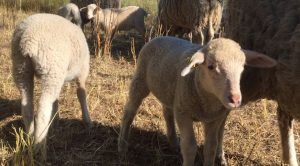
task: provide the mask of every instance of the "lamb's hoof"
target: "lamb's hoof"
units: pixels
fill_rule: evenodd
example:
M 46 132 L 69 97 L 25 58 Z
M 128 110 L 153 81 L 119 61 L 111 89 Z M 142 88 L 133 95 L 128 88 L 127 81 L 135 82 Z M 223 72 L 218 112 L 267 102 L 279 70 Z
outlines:
M 93 122 L 91 122 L 91 121 L 87 123 L 88 128 L 93 128 L 95 126 Z

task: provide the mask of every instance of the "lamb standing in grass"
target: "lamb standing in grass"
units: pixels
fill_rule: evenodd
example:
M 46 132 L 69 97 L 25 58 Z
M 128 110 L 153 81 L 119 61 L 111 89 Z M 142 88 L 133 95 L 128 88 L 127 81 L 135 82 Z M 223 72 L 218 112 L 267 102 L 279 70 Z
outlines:
M 73 3 L 69 3 L 64 6 L 60 8 L 59 9 L 57 13 L 59 15 L 65 18 L 75 24 L 79 26 L 80 28 L 82 25 L 82 21 L 80 13 L 80 11 L 77 5 Z
M 129 129 L 137 112 L 137 110 L 143 99 L 151 92 L 156 96 L 163 106 L 167 129 L 167 136 L 171 145 L 176 147 L 177 143 L 174 121 L 174 115 L 180 131 L 181 144 L 180 145 L 183 158 L 183 165 L 188 166 L 193 165 L 196 153 L 197 147 L 193 129 L 193 121 L 203 121 L 205 130 L 204 155 L 204 166 L 213 166 L 215 162 L 215 158 L 226 164 L 222 147 L 223 133 L 226 118 L 230 109 L 240 106 L 242 98 L 240 90 L 240 78 L 245 64 L 250 66 L 259 67 L 272 67 L 276 65 L 276 61 L 262 54 L 252 51 L 242 50 L 238 44 L 231 40 L 222 38 L 213 40 L 203 47 L 175 37 L 160 37 L 151 41 L 144 46 L 140 52 L 136 72 L 130 86 L 129 99 L 124 109 L 124 115 L 122 120 L 118 147 L 120 152 L 126 152 L 127 148 L 129 133 Z
M 42 154 L 42 159 L 46 159 L 46 138 L 52 114 L 57 111 L 59 94 L 65 81 L 76 79 L 78 85 L 77 94 L 81 107 L 84 121 L 90 125 L 92 124 L 89 115 L 86 99 L 85 82 L 89 72 L 89 51 L 84 34 L 80 28 L 60 16 L 49 14 L 36 14 L 25 19 L 19 24 L 14 32 L 12 42 L 12 52 L 11 56 L 13 64 L 13 77 L 22 97 L 22 114 L 26 130 L 29 135 L 34 137 L 34 142 L 36 150 L 41 150 Z M 33 100 L 34 76 L 41 79 L 41 95 L 38 106 L 37 113 L 34 120 Z
M 144 17 L 148 15 L 146 11 L 143 8 L 135 6 L 130 6 L 119 9 L 107 8 L 109 9 L 102 9 L 96 5 L 95 4 L 91 4 L 86 7 L 86 12 L 87 16 L 86 17 L 91 20 L 92 18 L 94 21 L 94 26 L 96 26 L 95 30 L 99 25 L 102 30 L 106 32 L 112 31 L 111 32 L 111 39 L 112 39 L 116 30 L 126 30 L 135 29 L 143 36 L 145 36 L 146 28 L 145 29 Z

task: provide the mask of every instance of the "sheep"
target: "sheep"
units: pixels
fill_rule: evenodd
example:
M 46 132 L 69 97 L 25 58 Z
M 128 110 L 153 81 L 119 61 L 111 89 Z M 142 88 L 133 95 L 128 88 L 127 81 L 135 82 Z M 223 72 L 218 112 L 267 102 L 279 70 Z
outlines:
M 86 15 L 87 19 L 92 20 L 93 20 L 94 24 L 94 29 L 100 29 L 96 27 L 100 26 L 102 30 L 106 31 L 111 31 L 111 35 L 110 39 L 112 39 L 116 30 L 125 30 L 136 29 L 144 38 L 146 30 L 144 21 L 144 17 L 148 15 L 146 11 L 142 8 L 137 6 L 129 6 L 119 9 L 107 8 L 109 9 L 102 9 L 95 4 L 91 4 L 86 7 Z
M 172 36 L 177 35 L 181 37 L 188 32 L 191 41 L 191 34 L 195 35 L 195 41 L 202 45 L 213 39 L 214 35 L 218 30 L 221 22 L 222 14 L 222 0 L 160 0 L 158 4 L 158 21 L 162 26 L 162 30 L 164 33 Z
M 213 40 L 204 46 L 201 46 L 179 38 L 166 36 L 156 38 L 146 44 L 140 52 L 136 71 L 130 85 L 129 96 L 124 109 L 124 114 L 122 119 L 118 142 L 118 151 L 124 154 L 127 150 L 127 145 L 129 134 L 129 129 L 137 112 L 137 109 L 143 100 L 151 91 L 162 104 L 164 116 L 166 121 L 167 133 L 167 137 L 172 147 L 176 147 L 177 143 L 174 121 L 175 117 L 180 133 L 181 143 L 180 145 L 183 158 L 183 166 L 193 165 L 197 147 L 195 138 L 193 132 L 193 121 L 203 121 L 205 129 L 204 156 L 204 166 L 213 166 L 216 158 L 226 165 L 222 146 L 223 134 L 225 121 L 230 109 L 239 107 L 242 99 L 239 82 L 245 64 L 250 66 L 259 67 L 272 67 L 278 63 L 265 55 L 252 51 L 246 50 L 242 50 L 238 44 L 232 40 L 221 38 Z
M 77 5 L 73 3 L 69 3 L 59 8 L 57 14 L 65 18 L 75 24 L 79 26 L 80 28 L 82 25 L 82 21 L 80 13 L 80 11 Z
M 265 0 L 231 0 L 228 2 L 227 17 L 225 31 L 226 36 L 240 43 L 243 47 L 266 53 L 271 57 L 277 59 L 278 63 L 277 67 L 270 70 L 266 70 L 247 68 L 242 77 L 241 84 L 241 89 L 244 97 L 243 104 L 263 98 L 271 99 L 277 101 L 278 105 L 277 110 L 278 122 L 281 136 L 282 156 L 283 164 L 294 166 L 298 165 L 294 142 L 293 127 L 293 119 L 300 119 L 300 69 L 300 18 L 300 4 L 299 0 L 289 0 L 285 1 L 275 0 L 271 1 Z
M 46 159 L 46 138 L 49 127 L 52 114 L 58 110 L 58 100 L 61 89 L 65 81 L 70 81 L 76 79 L 78 87 L 77 90 L 77 95 L 81 106 L 83 119 L 89 126 L 93 126 L 88 112 L 88 108 L 86 98 L 85 82 L 89 72 L 89 58 L 90 58 L 88 46 L 84 34 L 80 28 L 60 16 L 51 14 L 34 14 L 21 22 L 15 29 L 12 40 L 11 56 L 13 67 L 13 77 L 16 85 L 20 92 L 22 98 L 21 103 L 22 105 L 21 110 L 26 132 L 34 138 L 34 147 L 37 152 L 41 152 L 41 160 Z M 34 120 L 33 100 L 34 76 L 41 80 L 41 95 L 38 104 L 37 113 Z
M 80 7 L 78 8 L 80 8 L 84 7 L 90 4 L 99 4 L 101 8 L 119 8 L 117 9 L 121 8 L 121 0 L 72 0 L 69 2 L 74 3 Z

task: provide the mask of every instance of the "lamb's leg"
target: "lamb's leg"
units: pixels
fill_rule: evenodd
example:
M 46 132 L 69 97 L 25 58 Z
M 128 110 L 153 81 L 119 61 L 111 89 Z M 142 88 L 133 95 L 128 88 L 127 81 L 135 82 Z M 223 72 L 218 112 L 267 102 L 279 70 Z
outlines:
M 146 83 L 143 78 L 134 77 L 132 81 L 130 86 L 129 97 L 124 109 L 124 114 L 122 119 L 118 142 L 118 151 L 121 153 L 126 153 L 128 145 L 128 141 L 130 126 L 131 125 L 139 107 L 142 101 L 149 93 L 150 92 L 147 86 L 146 87 Z
M 177 139 L 175 126 L 174 119 L 174 114 L 173 110 L 164 106 L 163 107 L 163 111 L 164 115 L 163 113 L 166 122 L 167 132 L 167 137 L 170 144 L 172 148 L 177 149 L 178 147 L 178 143 Z
M 40 98 L 39 103 L 37 114 L 35 118 L 35 127 L 34 140 L 34 144 L 35 152 L 39 153 L 40 151 L 41 153 L 40 159 L 42 160 L 46 160 L 47 156 L 46 155 L 46 138 L 48 131 L 49 127 L 51 124 L 51 120 L 53 109 L 53 105 L 56 100 L 59 96 L 60 91 L 62 86 L 64 82 L 64 78 L 59 78 L 54 76 L 48 77 L 47 75 L 47 78 L 42 78 L 42 93 Z M 54 77 L 56 80 L 51 79 Z
M 297 160 L 295 147 L 294 144 L 293 125 L 293 117 L 289 115 L 286 111 L 282 110 L 279 104 L 277 112 L 279 127 L 281 136 L 282 154 L 284 164 L 287 164 L 291 166 L 298 166 Z
M 14 60 L 13 67 L 13 74 L 16 85 L 18 88 L 21 94 L 22 99 L 21 100 L 21 112 L 26 131 L 29 136 L 33 136 L 34 132 L 34 113 L 33 100 L 34 80 L 34 70 L 32 66 L 29 58 L 25 59 L 24 57 L 23 59 L 19 58 L 20 59 Z
M 180 114 L 178 110 L 176 111 L 175 109 L 175 116 L 177 124 L 179 129 L 180 135 L 180 144 L 181 152 L 183 159 L 183 166 L 193 166 L 196 154 L 197 149 L 197 145 L 194 134 L 193 125 L 193 120 L 187 116 L 185 115 Z
M 204 166 L 213 166 L 215 162 L 216 155 L 219 144 L 219 134 L 222 134 L 223 131 L 220 131 L 220 130 L 224 124 L 225 121 L 227 116 L 225 116 L 222 118 L 208 123 L 204 123 L 204 127 L 205 137 L 203 155 L 204 153 Z
M 89 127 L 92 127 L 93 125 L 89 115 L 89 113 L 86 98 L 86 93 L 85 84 L 88 74 L 88 66 L 87 69 L 84 71 L 82 71 L 80 77 L 78 78 L 77 85 L 78 85 L 77 92 L 77 96 L 79 100 L 82 112 L 82 117 L 85 123 L 87 123 Z
M 227 117 L 227 116 L 226 117 L 223 121 L 219 121 L 222 123 L 219 129 L 218 138 L 217 156 L 216 161 L 217 165 L 219 165 L 226 166 L 227 164 L 226 157 L 225 159 L 225 154 L 223 148 L 223 142 L 224 130 L 225 124 Z

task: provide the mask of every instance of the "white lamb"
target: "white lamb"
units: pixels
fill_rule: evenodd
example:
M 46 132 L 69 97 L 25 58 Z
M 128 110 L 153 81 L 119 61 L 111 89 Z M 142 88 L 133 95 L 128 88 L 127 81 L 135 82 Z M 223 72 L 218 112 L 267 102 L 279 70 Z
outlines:
M 276 65 L 276 61 L 262 54 L 252 51 L 242 50 L 238 44 L 231 40 L 222 38 L 213 40 L 206 45 L 202 47 L 197 44 L 193 44 L 188 41 L 172 37 L 160 37 L 151 41 L 144 46 L 140 52 L 136 71 L 130 86 L 128 101 L 125 106 L 124 111 L 119 138 L 119 151 L 123 153 L 127 151 L 129 132 L 130 127 L 137 112 L 137 110 L 143 99 L 151 92 L 156 96 L 163 106 L 167 129 L 167 136 L 169 141 L 172 146 L 177 146 L 177 141 L 174 120 L 175 117 L 180 133 L 180 145 L 183 158 L 183 166 L 193 166 L 196 153 L 197 147 L 193 129 L 193 121 L 200 121 L 204 123 L 205 138 L 204 147 L 204 166 L 213 166 L 216 159 L 220 160 L 222 164 L 226 164 L 222 144 L 225 121 L 230 109 L 235 108 L 240 106 L 242 98 L 240 90 L 240 78 L 245 65 L 257 67 L 272 67 Z
M 66 5 L 59 8 L 57 14 L 65 18 L 75 24 L 79 26 L 80 28 L 82 25 L 82 21 L 80 13 L 80 11 L 77 5 L 73 3 L 70 3 L 66 4 Z
M 76 79 L 78 85 L 77 94 L 81 107 L 84 121 L 90 125 L 92 125 L 89 115 L 86 99 L 85 82 L 89 72 L 89 58 L 90 58 L 88 46 L 84 34 L 80 28 L 60 16 L 51 14 L 35 14 L 22 21 L 17 27 L 14 32 L 12 42 L 12 52 L 11 56 L 13 65 L 13 77 L 22 97 L 22 115 L 26 130 L 29 135 L 34 136 L 35 149 L 42 152 L 42 159 L 46 159 L 46 138 L 50 123 L 52 113 L 57 111 L 58 107 L 58 100 L 61 89 L 65 81 Z M 34 80 L 34 76 L 41 79 L 41 97 L 40 97 L 36 115 L 34 120 L 33 98 Z
M 81 8 L 81 11 L 86 10 L 86 18 L 90 20 L 94 19 L 93 20 L 95 28 L 96 29 L 99 25 L 102 30 L 106 31 L 111 30 L 111 39 L 112 39 L 116 30 L 127 30 L 134 29 L 138 31 L 142 36 L 145 36 L 146 29 L 145 26 L 144 18 L 148 15 L 146 11 L 142 8 L 137 6 L 128 6 L 123 8 L 117 9 L 112 8 L 102 9 L 96 5 L 95 4 L 91 4 L 84 8 Z

